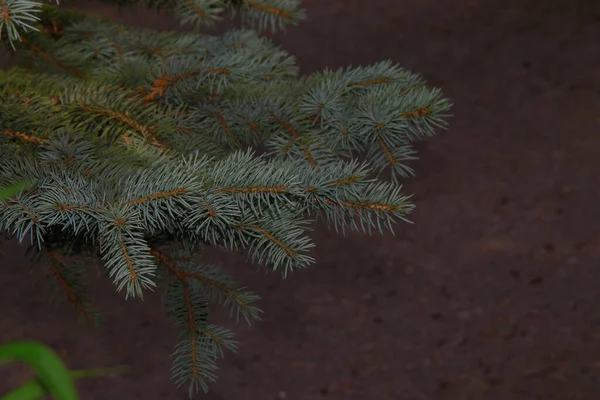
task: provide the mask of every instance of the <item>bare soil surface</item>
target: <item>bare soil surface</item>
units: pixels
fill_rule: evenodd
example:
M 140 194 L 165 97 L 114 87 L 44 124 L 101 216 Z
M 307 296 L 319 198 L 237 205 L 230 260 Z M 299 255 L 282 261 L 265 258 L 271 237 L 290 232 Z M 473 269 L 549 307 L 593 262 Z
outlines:
M 421 160 L 416 163 L 417 177 L 404 186 L 418 206 L 412 217 L 415 225 L 398 225 L 395 236 L 338 235 L 321 227 L 315 232 L 317 264 L 282 281 L 278 275 L 258 273 L 236 254 L 210 254 L 210 260 L 227 266 L 238 278 L 263 296 L 264 321 L 256 326 L 239 328 L 240 351 L 221 362 L 220 379 L 203 398 L 213 400 L 325 399 L 366 400 L 580 400 L 600 397 L 600 114 L 600 2 L 589 0 L 305 0 L 309 20 L 275 39 L 296 56 L 304 73 L 350 65 L 367 65 L 386 58 L 423 75 L 434 85 L 441 87 L 455 105 L 450 130 L 418 146 Z M 10 242 L 3 247 L 9 255 L 1 259 L 0 342 L 25 339 L 41 340 L 59 350 L 75 368 L 120 364 L 132 364 L 139 372 L 113 377 L 91 379 L 80 384 L 83 399 L 186 399 L 186 392 L 174 390 L 169 377 L 169 356 L 177 338 L 157 296 L 125 303 L 108 282 L 96 282 L 92 288 L 96 304 L 103 313 L 103 326 L 91 331 L 77 325 L 71 308 L 50 306 L 39 284 L 32 285 L 22 247 Z M 176 28 L 175 22 L 141 10 L 120 12 L 92 2 L 78 3 L 77 7 L 147 27 Z M 3 367 L 0 374 L 0 393 L 29 376 L 25 368 Z

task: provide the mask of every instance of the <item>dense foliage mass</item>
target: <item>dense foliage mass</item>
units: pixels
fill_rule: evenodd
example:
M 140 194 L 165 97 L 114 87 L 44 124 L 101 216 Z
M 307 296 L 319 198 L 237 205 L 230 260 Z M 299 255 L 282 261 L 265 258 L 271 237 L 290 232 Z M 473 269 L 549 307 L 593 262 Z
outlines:
M 85 285 L 90 259 L 96 259 L 125 297 L 141 297 L 158 286 L 165 293 L 165 306 L 182 334 L 173 354 L 173 377 L 178 385 L 189 384 L 191 395 L 216 379 L 216 359 L 236 347 L 232 331 L 209 323 L 208 304 L 216 301 L 229 310 L 236 320 L 259 320 L 258 296 L 237 283 L 219 267 L 201 263 L 202 247 L 207 245 L 246 251 L 254 262 L 286 275 L 290 270 L 306 267 L 314 261 L 308 254 L 313 244 L 305 234 L 319 217 L 337 230 L 390 231 L 394 222 L 405 219 L 413 207 L 397 182 L 414 174 L 407 162 L 415 158 L 412 143 L 444 127 L 450 105 L 438 89 L 428 87 L 422 78 L 387 61 L 366 67 L 346 68 L 299 77 L 294 58 L 260 34 L 265 28 L 278 29 L 305 17 L 298 0 L 174 0 L 146 1 L 147 5 L 176 14 L 184 24 L 200 27 L 213 24 L 225 13 L 237 11 L 248 29 L 230 31 L 219 37 L 198 32 L 170 32 L 139 29 L 29 0 L 0 0 L 2 40 L 18 62 L 0 75 L 0 188 L 26 181 L 26 189 L 4 201 L 0 214 L 1 228 L 20 240 L 29 237 L 50 284 L 86 318 L 94 315 L 86 296 Z M 390 181 L 378 178 L 384 170 L 391 174 Z M 135 1 L 110 1 L 125 6 Z

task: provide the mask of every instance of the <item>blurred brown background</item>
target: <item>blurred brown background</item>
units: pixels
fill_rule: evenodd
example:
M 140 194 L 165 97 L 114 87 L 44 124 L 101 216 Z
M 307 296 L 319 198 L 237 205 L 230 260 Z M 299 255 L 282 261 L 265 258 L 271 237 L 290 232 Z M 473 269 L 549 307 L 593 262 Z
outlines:
M 388 58 L 424 76 L 455 103 L 450 130 L 418 146 L 421 160 L 415 165 L 418 177 L 405 185 L 416 196 L 415 225 L 398 225 L 395 236 L 337 235 L 320 227 L 315 235 L 317 264 L 282 281 L 278 275 L 257 273 L 236 255 L 212 253 L 210 259 L 228 267 L 236 277 L 263 295 L 264 323 L 239 329 L 240 351 L 221 362 L 220 379 L 205 400 L 333 399 L 367 400 L 472 400 L 597 399 L 600 395 L 600 128 L 600 2 L 592 0 L 304 0 L 309 20 L 275 39 L 297 57 L 303 73 L 349 65 L 369 64 Z M 114 377 L 90 379 L 81 384 L 84 399 L 186 399 L 186 393 L 174 391 L 169 378 L 169 356 L 176 339 L 157 297 L 124 303 L 108 282 L 98 282 L 92 289 L 96 303 L 103 313 L 104 324 L 93 332 L 77 326 L 71 308 L 49 306 L 39 285 L 31 286 L 22 247 L 10 242 L 3 247 L 9 256 L 1 259 L 0 340 L 39 339 L 59 350 L 73 368 L 129 363 L 143 372 Z M 142 10 L 121 12 L 93 2 L 76 2 L 76 7 L 147 27 L 175 28 L 176 22 Z M 2 367 L 0 375 L 0 393 L 28 376 L 24 368 Z

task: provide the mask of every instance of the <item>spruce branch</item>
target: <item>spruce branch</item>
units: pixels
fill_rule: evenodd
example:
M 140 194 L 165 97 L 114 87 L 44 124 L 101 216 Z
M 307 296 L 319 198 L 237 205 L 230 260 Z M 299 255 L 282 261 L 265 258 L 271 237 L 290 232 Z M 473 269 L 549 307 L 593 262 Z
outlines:
M 259 321 L 262 311 L 252 304 L 260 300 L 260 296 L 253 293 L 238 284 L 220 268 L 212 265 L 199 265 L 192 255 L 182 249 L 177 250 L 170 255 L 164 253 L 157 249 L 153 249 L 152 253 L 168 271 L 170 275 L 176 277 L 179 281 L 184 282 L 192 281 L 200 285 L 206 296 L 208 302 L 216 302 L 229 310 L 232 317 L 235 313 L 235 322 L 238 324 L 241 316 L 249 325 L 253 321 Z
M 172 377 L 178 385 L 189 384 L 191 395 L 216 380 L 217 361 L 226 350 L 236 350 L 232 331 L 209 323 L 208 305 L 215 301 L 239 321 L 260 321 L 259 297 L 216 266 L 200 263 L 203 245 L 246 251 L 250 260 L 284 276 L 315 261 L 309 254 L 314 245 L 308 234 L 317 218 L 341 233 L 352 230 L 370 234 L 390 230 L 399 220 L 406 222 L 414 206 L 398 181 L 413 175 L 414 143 L 446 128 L 451 103 L 421 77 L 389 61 L 299 76 L 295 58 L 252 29 L 232 30 L 220 36 L 139 29 L 47 5 L 37 8 L 36 30 L 19 29 L 20 42 L 0 37 L 1 44 L 14 45 L 19 64 L 0 74 L 0 188 L 28 181 L 26 189 L 4 200 L 0 212 L 0 227 L 21 241 L 28 236 L 40 254 L 51 283 L 82 311 L 85 300 L 83 268 L 74 260 L 78 254 L 102 261 L 103 270 L 126 297 L 143 297 L 145 291 L 165 287 L 165 307 L 182 334 L 173 354 Z M 304 18 L 298 0 L 143 0 L 146 5 L 176 13 L 186 23 L 208 25 L 235 11 L 256 28 L 279 28 Z M 134 5 L 136 0 L 105 0 L 121 6 Z M 7 0 L 0 6 L 12 5 L 30 0 Z M 390 183 L 379 177 L 390 170 Z
M 38 264 L 42 267 L 42 277 L 45 278 L 44 283 L 50 281 L 50 285 L 51 291 L 50 298 L 55 300 L 59 304 L 65 300 L 69 302 L 74 308 L 81 321 L 91 325 L 97 325 L 99 315 L 88 298 L 87 293 L 88 277 L 87 273 L 88 267 L 82 263 L 78 262 L 64 254 L 59 253 L 51 245 L 46 244 L 43 251 L 37 255 L 44 260 Z
M 233 17 L 237 13 L 241 14 L 243 22 L 260 31 L 270 28 L 271 31 L 283 30 L 287 24 L 296 24 L 307 16 L 304 9 L 300 9 L 300 0 L 140 0 L 101 0 L 107 3 L 116 4 L 122 7 L 129 7 L 140 2 L 154 9 L 174 12 L 182 24 L 190 23 L 196 26 L 212 26 L 217 22 L 223 19 L 223 15 L 227 12 Z
M 232 11 L 240 11 L 243 23 L 249 24 L 253 28 L 262 31 L 268 28 L 273 32 L 280 30 L 285 30 L 285 25 L 290 24 L 294 25 L 306 18 L 306 11 L 300 8 L 300 0 L 231 0 Z
M 207 392 L 209 383 L 215 382 L 217 378 L 215 372 L 217 368 L 214 355 L 207 346 L 206 336 L 201 334 L 200 330 L 207 326 L 207 318 L 206 299 L 197 286 L 176 280 L 170 285 L 166 305 L 167 309 L 176 321 L 176 327 L 186 327 L 182 334 L 182 339 L 176 346 L 173 353 L 172 377 L 177 387 L 188 384 L 190 397 L 198 393 L 200 388 Z
M 15 41 L 22 40 L 21 32 L 35 31 L 39 28 L 34 24 L 40 20 L 39 14 L 42 6 L 41 2 L 33 0 L 0 0 L 0 39 L 2 39 L 4 30 L 6 30 L 8 40 L 12 48 L 15 48 Z
M 190 396 L 197 393 L 199 388 L 208 391 L 208 383 L 216 381 L 216 359 L 224 356 L 224 350 L 237 351 L 237 345 L 230 330 L 208 323 L 208 315 L 207 306 L 210 301 L 220 300 L 221 304 L 236 313 L 236 323 L 241 314 L 249 324 L 251 319 L 259 320 L 260 310 L 251 304 L 260 298 L 239 286 L 220 269 L 210 266 L 199 266 L 188 256 L 183 256 L 182 251 L 170 256 L 154 248 L 151 252 L 168 271 L 172 279 L 167 290 L 165 300 L 167 310 L 175 322 L 175 327 L 181 331 L 181 340 L 177 345 L 173 354 L 172 376 L 177 386 L 188 384 Z
M 143 237 L 143 229 L 142 220 L 139 212 L 132 207 L 117 207 L 111 206 L 101 217 L 99 229 L 100 252 L 105 267 L 114 281 L 117 291 L 126 290 L 126 298 L 132 296 L 143 298 L 143 289 L 152 289 L 156 285 L 153 279 L 155 272 L 156 266 L 150 253 L 150 249 Z
M 203 25 L 209 27 L 214 26 L 216 22 L 222 21 L 222 14 L 225 9 L 225 4 L 223 0 L 183 0 L 178 2 L 175 8 L 175 14 L 181 22 L 183 24 L 193 24 L 197 27 Z

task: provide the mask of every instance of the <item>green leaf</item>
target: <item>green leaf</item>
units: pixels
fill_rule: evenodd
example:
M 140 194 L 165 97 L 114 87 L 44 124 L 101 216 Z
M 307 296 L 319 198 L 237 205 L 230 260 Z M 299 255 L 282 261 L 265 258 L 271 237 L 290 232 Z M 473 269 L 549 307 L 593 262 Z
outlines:
M 5 188 L 0 188 L 0 201 L 2 201 L 8 198 L 17 194 L 27 187 L 28 183 L 24 181 L 22 181 L 18 183 Z
M 12 361 L 18 361 L 26 363 L 35 370 L 40 383 L 55 400 L 77 400 L 78 398 L 73 382 L 73 378 L 62 361 L 54 351 L 48 347 L 42 344 L 34 342 L 14 342 L 0 347 L 0 363 Z M 34 388 L 28 389 L 27 387 L 20 397 L 15 397 L 9 394 L 9 399 L 15 400 L 19 399 L 24 400 L 36 400 L 40 397 L 30 397 L 36 393 Z
M 0 400 L 40 400 L 46 397 L 47 393 L 44 386 L 36 379 L 30 381 L 6 395 Z M 101 368 L 77 371 L 70 371 L 69 374 L 73 380 L 90 377 L 102 376 L 127 370 L 131 367 L 109 367 L 107 368 Z

